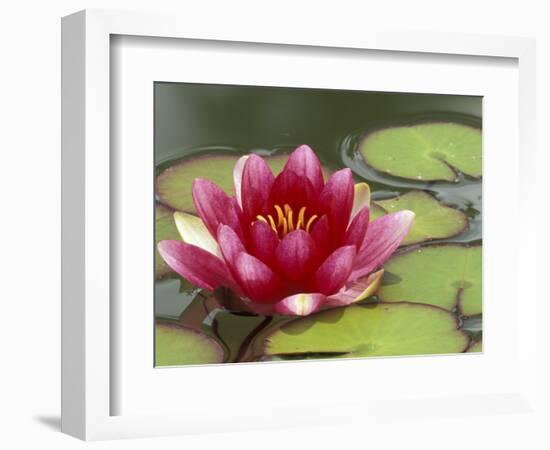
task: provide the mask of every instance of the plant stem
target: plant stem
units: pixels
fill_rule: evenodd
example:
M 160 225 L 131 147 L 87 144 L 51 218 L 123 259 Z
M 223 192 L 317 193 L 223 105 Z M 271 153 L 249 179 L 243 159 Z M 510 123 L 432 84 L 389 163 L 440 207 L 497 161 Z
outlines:
M 258 334 L 262 331 L 272 322 L 273 318 L 272 316 L 266 316 L 263 321 L 256 326 L 246 337 L 243 341 L 240 347 L 237 355 L 234 362 L 248 362 L 252 361 L 253 353 L 253 344 L 254 340 Z

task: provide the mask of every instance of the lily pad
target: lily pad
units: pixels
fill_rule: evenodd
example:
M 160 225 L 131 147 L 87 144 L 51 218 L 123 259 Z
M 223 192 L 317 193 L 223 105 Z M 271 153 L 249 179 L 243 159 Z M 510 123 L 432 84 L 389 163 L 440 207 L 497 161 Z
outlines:
M 469 345 L 469 337 L 459 330 L 455 317 L 447 311 L 430 306 L 404 303 L 398 304 L 379 304 L 350 306 L 345 308 L 326 310 L 303 319 L 291 321 L 274 332 L 265 340 L 265 355 L 305 356 L 313 354 L 319 357 L 323 355 L 340 358 L 345 357 L 389 356 L 452 353 L 464 352 Z
M 251 347 L 253 338 L 257 332 L 264 328 L 272 319 L 268 317 L 263 316 L 234 313 L 224 310 L 219 310 L 212 314 L 212 327 L 216 330 L 216 334 L 224 344 L 228 347 L 227 362 L 243 362 L 249 360 L 244 358 L 246 354 L 252 350 Z
M 473 342 L 467 351 L 467 352 L 474 353 L 481 352 L 483 351 L 482 346 L 482 340 L 480 340 L 476 342 Z
M 376 203 L 378 202 L 371 202 L 370 207 L 370 221 L 372 221 L 388 213 L 387 212 L 384 208 L 383 208 Z
M 379 171 L 393 176 L 410 179 L 426 181 L 442 180 L 447 181 L 457 181 L 456 170 L 475 178 L 480 178 L 482 174 L 482 137 L 480 129 L 457 123 L 438 122 L 387 128 L 367 134 L 359 146 L 359 151 L 370 166 Z
M 155 366 L 167 366 L 197 364 L 220 363 L 224 361 L 224 350 L 214 339 L 204 334 L 169 321 L 157 321 L 155 331 Z
M 423 191 L 410 191 L 403 195 L 384 200 L 375 201 L 376 208 L 371 215 L 375 218 L 385 214 L 403 210 L 412 210 L 415 214 L 415 220 L 413 226 L 401 245 L 408 245 L 428 241 L 434 239 L 440 239 L 447 238 L 458 235 L 468 227 L 468 218 L 463 212 L 443 204 L 429 194 Z
M 192 198 L 192 186 L 194 178 L 205 178 L 213 182 L 230 195 L 234 195 L 233 176 L 233 169 L 241 155 L 209 155 L 183 159 L 168 167 L 157 176 L 157 195 L 162 203 L 174 209 L 194 213 L 195 209 Z M 288 155 L 278 155 L 265 158 L 274 174 L 279 174 L 287 161 Z
M 451 245 L 424 246 L 392 257 L 384 266 L 387 276 L 378 291 L 377 295 L 383 302 L 400 302 L 405 301 L 433 305 L 452 311 L 457 306 L 461 314 L 468 316 L 482 313 L 482 251 L 481 246 Z
M 193 329 L 198 331 L 202 331 L 203 323 L 209 314 L 213 311 L 222 307 L 214 295 L 210 294 L 206 291 L 200 291 L 186 307 L 181 313 L 178 319 L 179 324 L 188 328 Z
M 170 275 L 176 275 L 165 262 L 160 255 L 156 246 L 161 240 L 182 240 L 176 228 L 173 216 L 173 211 L 161 205 L 157 205 L 155 209 L 155 218 L 156 222 L 155 229 L 155 270 L 157 279 L 163 278 Z

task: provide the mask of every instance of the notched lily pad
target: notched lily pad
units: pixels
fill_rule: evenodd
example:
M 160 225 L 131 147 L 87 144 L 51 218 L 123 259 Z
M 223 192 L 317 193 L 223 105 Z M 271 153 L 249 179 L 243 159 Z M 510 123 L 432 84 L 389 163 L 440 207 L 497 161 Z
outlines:
M 252 338 L 255 336 L 256 332 L 261 330 L 271 319 L 261 316 L 230 312 L 226 310 L 218 310 L 212 316 L 212 326 L 216 331 L 216 335 L 228 347 L 227 362 L 245 362 L 250 360 L 247 356 L 252 350 Z
M 389 284 L 382 283 L 377 294 L 383 302 L 399 302 L 404 301 L 434 305 L 451 311 L 457 306 L 462 315 L 470 316 L 482 313 L 482 246 L 444 245 L 438 245 L 414 249 L 395 256 L 388 261 L 384 266 L 385 271 L 393 276 L 394 280 Z
M 214 295 L 208 293 L 208 291 L 200 291 L 186 307 L 181 313 L 178 319 L 179 324 L 188 328 L 193 329 L 198 331 L 202 331 L 203 324 L 205 320 L 211 312 L 222 307 Z M 183 283 L 188 281 L 182 279 Z
M 462 233 L 468 226 L 468 218 L 464 213 L 454 208 L 445 205 L 429 194 L 423 191 L 411 191 L 402 195 L 392 198 L 384 200 L 379 200 L 374 203 L 375 207 L 371 214 L 374 219 L 388 213 L 404 210 L 412 210 L 415 214 L 415 220 L 413 226 L 401 245 L 407 245 L 424 242 L 430 240 L 448 238 Z
M 429 306 L 405 303 L 397 304 L 387 304 L 379 303 L 372 305 L 352 306 L 345 308 L 326 310 L 303 319 L 291 321 L 272 333 L 264 342 L 266 355 L 278 355 L 290 359 L 298 355 L 322 357 L 327 356 L 338 358 L 349 357 L 390 356 L 451 353 L 465 352 L 471 339 L 459 329 L 455 317 L 447 311 Z
M 373 201 L 370 205 L 370 221 L 372 221 L 388 213 L 385 209 L 378 205 L 378 203 Z
M 478 353 L 483 351 L 482 339 L 478 341 L 472 343 L 467 351 L 467 352 L 472 353 Z
M 161 205 L 157 205 L 155 209 L 155 218 L 156 222 L 155 229 L 155 271 L 157 279 L 163 278 L 170 275 L 176 275 L 165 262 L 160 255 L 157 248 L 158 241 L 167 240 L 182 240 L 177 230 L 173 217 L 173 211 Z
M 205 334 L 177 324 L 178 323 L 165 320 L 157 320 L 155 330 L 155 366 L 167 366 L 197 364 L 219 363 L 223 362 L 225 353 L 222 347 L 212 338 Z
M 157 194 L 160 201 L 173 209 L 195 213 L 195 209 L 192 198 L 192 186 L 194 178 L 205 178 L 213 182 L 230 195 L 234 195 L 233 172 L 234 167 L 241 155 L 231 154 L 223 155 L 204 155 L 186 158 L 175 163 L 164 170 L 157 176 L 156 183 Z M 288 158 L 288 154 L 265 157 L 274 174 L 280 173 Z M 330 173 L 325 168 L 325 174 Z
M 480 178 L 482 174 L 482 137 L 480 129 L 461 124 L 448 122 L 435 122 L 381 129 L 367 134 L 360 144 L 358 149 L 368 164 L 375 169 L 392 176 L 423 181 L 457 181 L 456 170 L 475 178 Z

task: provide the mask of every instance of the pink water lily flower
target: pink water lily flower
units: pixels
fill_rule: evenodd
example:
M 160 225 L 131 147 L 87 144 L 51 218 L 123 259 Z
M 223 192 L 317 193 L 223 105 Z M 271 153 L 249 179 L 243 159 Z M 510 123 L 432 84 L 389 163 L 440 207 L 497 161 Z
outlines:
M 235 197 L 229 196 L 216 185 L 205 179 L 194 179 L 192 195 L 200 218 L 183 212 L 174 213 L 176 224 L 183 241 L 168 240 L 159 242 L 158 248 L 166 263 L 177 273 L 199 287 L 210 290 L 222 287 L 230 288 L 252 311 L 263 314 L 308 315 L 321 308 L 344 306 L 366 298 L 377 290 L 383 274 L 379 269 L 398 247 L 412 225 L 414 212 L 401 211 L 385 215 L 369 223 L 370 190 L 366 183 L 354 184 L 351 170 L 347 168 L 334 172 L 325 183 L 321 163 L 310 147 L 302 145 L 291 154 L 281 173 L 275 177 L 264 159 L 254 154 L 241 157 L 234 168 Z

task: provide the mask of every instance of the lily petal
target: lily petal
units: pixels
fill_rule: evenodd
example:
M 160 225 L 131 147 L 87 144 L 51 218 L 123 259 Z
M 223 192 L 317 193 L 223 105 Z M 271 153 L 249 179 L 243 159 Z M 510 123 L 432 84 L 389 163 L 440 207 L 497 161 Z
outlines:
M 222 256 L 218 245 L 206 227 L 201 219 L 193 215 L 184 212 L 176 211 L 174 214 L 174 220 L 179 233 L 182 239 L 185 243 L 194 245 L 217 256 Z
M 217 239 L 224 258 L 229 268 L 234 272 L 236 264 L 236 260 L 239 254 L 246 251 L 245 247 L 240 238 L 230 226 L 220 224 L 218 228 Z
M 221 259 L 202 249 L 193 245 L 178 241 L 170 240 L 165 240 L 158 243 L 158 249 L 162 257 L 171 268 L 182 277 L 201 288 L 212 290 L 220 286 L 234 287 L 234 282 L 225 264 Z
M 194 180 L 192 192 L 194 203 L 199 215 L 212 236 L 216 238 L 217 229 L 220 224 L 224 224 L 229 226 L 242 237 L 241 216 L 241 211 L 235 199 L 229 196 L 215 184 L 205 179 L 198 178 Z
M 370 211 L 368 206 L 366 206 L 353 218 L 346 232 L 346 235 L 344 239 L 344 245 L 355 245 L 357 249 L 359 249 L 365 237 L 368 228 L 370 215 Z
M 266 265 L 258 259 L 253 256 L 243 252 L 238 255 L 236 259 L 236 270 L 238 274 L 238 282 L 246 294 L 253 302 L 262 303 L 272 303 L 278 300 L 284 290 L 284 285 L 276 274 Z
M 250 231 L 250 239 L 251 253 L 253 254 L 266 264 L 270 266 L 274 266 L 275 260 L 275 252 L 279 244 L 279 240 L 276 233 L 267 223 L 257 220 L 259 221 L 254 222 Z
M 316 193 L 320 193 L 324 186 L 323 171 L 319 159 L 310 147 L 306 145 L 301 145 L 292 152 L 283 170 L 288 170 L 294 172 L 300 177 L 305 177 L 310 181 Z
M 250 155 L 244 155 L 238 160 L 234 167 L 233 174 L 233 178 L 236 200 L 239 206 L 242 207 L 241 192 L 242 180 L 242 176 L 245 163 Z
M 310 181 L 306 177 L 302 177 L 290 170 L 283 170 L 275 179 L 272 188 L 270 198 L 270 203 L 273 204 L 283 205 L 287 203 L 291 206 L 300 208 L 299 207 L 312 204 L 318 196 L 315 192 L 315 190 Z
M 362 182 L 355 184 L 354 189 L 354 197 L 352 211 L 351 216 L 352 220 L 365 206 L 369 208 L 371 195 L 369 184 Z
M 314 241 L 310 234 L 303 230 L 298 230 L 288 233 L 280 242 L 275 253 L 278 270 L 278 273 L 282 275 L 286 279 L 293 282 L 297 282 L 304 279 L 310 275 L 320 262 L 317 249 Z
M 331 248 L 331 238 L 329 221 L 326 215 L 324 215 L 315 222 L 311 230 L 311 235 L 316 244 L 318 250 L 322 258 L 326 257 L 329 253 Z
M 345 168 L 333 173 L 329 178 L 319 198 L 319 203 L 321 210 L 325 212 L 329 218 L 334 245 L 339 245 L 348 226 L 352 209 L 354 196 L 354 187 L 352 173 L 349 168 Z
M 220 225 L 218 232 L 218 241 L 224 258 L 239 287 L 253 302 L 270 303 L 281 297 L 284 287 L 278 276 L 265 264 L 255 257 L 247 253 L 245 248 L 242 242 L 236 233 L 228 226 Z
M 412 211 L 404 210 L 382 216 L 370 223 L 365 238 L 357 255 L 354 265 L 353 271 L 350 277 L 350 281 L 363 277 L 384 264 L 390 257 L 397 248 L 408 233 L 413 223 L 415 215 Z
M 356 247 L 353 245 L 338 248 L 329 256 L 317 270 L 311 278 L 309 282 L 309 290 L 322 293 L 326 295 L 334 294 L 339 291 L 346 281 L 351 273 L 356 253 Z
M 300 293 L 287 297 L 274 305 L 274 311 L 280 314 L 296 316 L 306 316 L 311 314 L 318 310 L 323 304 L 326 298 L 325 295 L 317 293 Z
M 256 155 L 252 154 L 247 159 L 244 165 L 242 177 L 241 196 L 242 208 L 245 215 L 249 220 L 254 220 L 257 215 L 266 213 L 266 205 L 275 178 L 264 159 Z
M 380 270 L 365 277 L 353 283 L 350 287 L 328 297 L 325 305 L 330 306 L 344 306 L 363 300 L 376 293 L 381 283 L 384 272 L 384 270 Z

